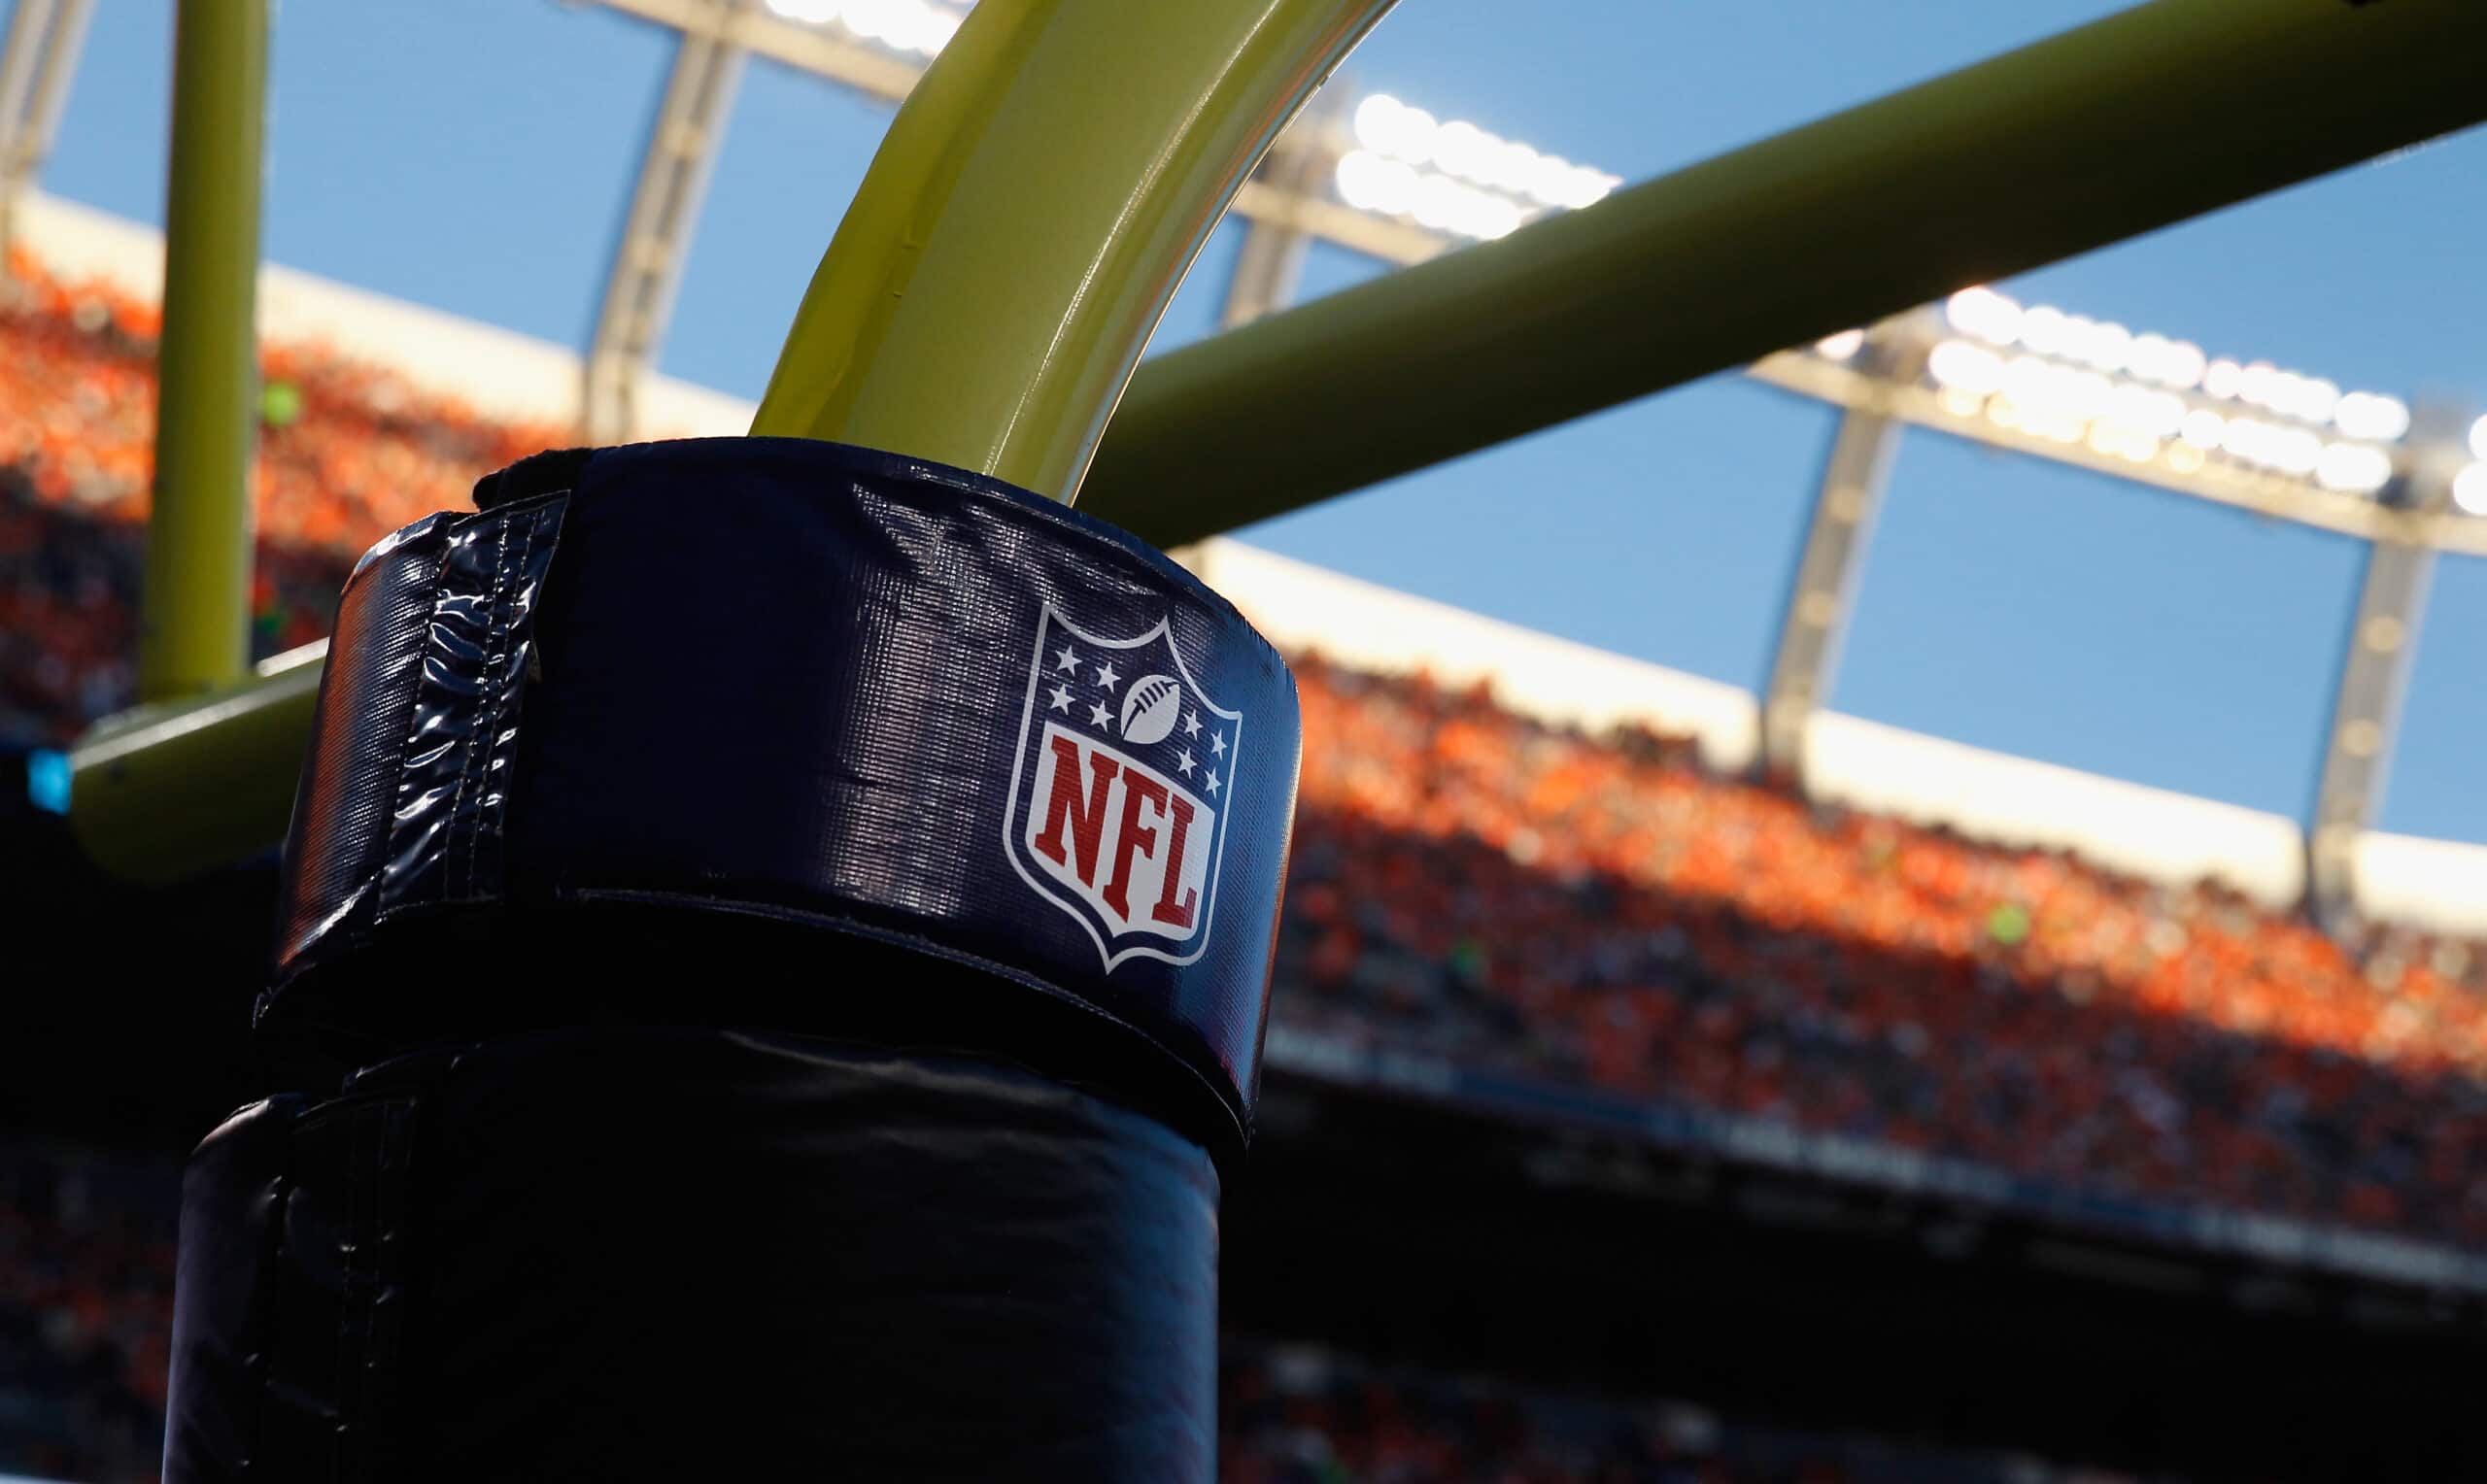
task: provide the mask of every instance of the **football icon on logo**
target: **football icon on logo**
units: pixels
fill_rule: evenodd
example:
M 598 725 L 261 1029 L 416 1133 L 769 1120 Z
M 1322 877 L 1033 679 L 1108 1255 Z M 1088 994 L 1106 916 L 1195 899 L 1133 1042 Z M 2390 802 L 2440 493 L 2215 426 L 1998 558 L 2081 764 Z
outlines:
M 1133 683 L 1122 703 L 1118 728 L 1125 742 L 1139 746 L 1150 746 L 1165 739 L 1175 727 L 1181 704 L 1181 686 L 1171 676 L 1152 673 Z

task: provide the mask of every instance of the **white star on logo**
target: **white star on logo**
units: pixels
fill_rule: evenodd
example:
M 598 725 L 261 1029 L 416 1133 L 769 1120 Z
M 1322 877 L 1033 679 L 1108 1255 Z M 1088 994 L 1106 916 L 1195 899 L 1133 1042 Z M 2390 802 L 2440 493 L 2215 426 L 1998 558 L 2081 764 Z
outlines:
M 1197 736 L 1201 727 L 1196 709 L 1189 709 L 1186 714 L 1183 724 L 1183 728 L 1187 736 Z
M 1058 655 L 1054 668 L 1059 672 L 1068 672 L 1075 675 L 1079 662 L 1077 656 L 1073 648 L 1066 646 Z
M 1176 766 L 1180 772 L 1188 777 L 1195 769 L 1195 760 L 1187 749 L 1179 754 Z
M 1211 749 L 1214 754 L 1221 756 L 1225 750 L 1222 736 L 1213 732 L 1211 736 Z
M 1218 777 L 1212 772 L 1207 776 L 1206 785 L 1207 792 L 1213 796 L 1218 793 L 1220 785 Z
M 1067 688 L 1058 684 L 1052 689 L 1049 704 L 1049 710 L 1068 711 L 1072 697 Z
M 1098 667 L 1098 680 L 1108 691 L 1115 686 L 1120 677 L 1109 662 Z
M 1091 704 L 1091 725 L 1107 729 L 1110 729 L 1110 713 L 1101 704 Z

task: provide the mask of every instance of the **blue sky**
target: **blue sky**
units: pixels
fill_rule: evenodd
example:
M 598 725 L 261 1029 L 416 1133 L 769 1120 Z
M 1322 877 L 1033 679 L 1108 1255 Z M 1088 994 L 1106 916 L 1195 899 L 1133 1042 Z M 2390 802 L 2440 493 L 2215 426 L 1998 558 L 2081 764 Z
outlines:
M 2354 544 L 1918 431 L 1902 447 L 1833 701 L 1842 710 L 1990 747 L 2303 817 L 2361 564 Z M 653 27 L 552 0 L 282 0 L 275 39 L 264 251 L 275 260 L 566 343 L 581 344 L 671 43 Z M 1758 685 L 1831 419 L 1825 409 L 1722 376 L 1244 532 L 1278 551 L 1747 688 Z M 2102 0 L 1756 0 L 1699 7 L 1618 0 L 1407 0 L 1351 60 L 1344 78 L 1637 181 L 2118 9 Z M 2487 405 L 2487 131 L 2474 131 L 2014 280 L 2009 292 L 2374 389 Z M 886 125 L 887 109 L 762 62 L 747 75 L 663 362 L 674 375 L 756 396 L 803 285 Z M 2487 842 L 2478 738 L 2487 733 L 2487 561 L 2440 563 L 2383 825 L 2404 831 Z M 46 188 L 144 220 L 160 220 L 171 0 L 102 0 Z M 1207 332 L 1239 232 L 1222 229 L 1161 330 L 1160 349 Z M 1380 270 L 1344 251 L 1315 249 L 1308 297 Z

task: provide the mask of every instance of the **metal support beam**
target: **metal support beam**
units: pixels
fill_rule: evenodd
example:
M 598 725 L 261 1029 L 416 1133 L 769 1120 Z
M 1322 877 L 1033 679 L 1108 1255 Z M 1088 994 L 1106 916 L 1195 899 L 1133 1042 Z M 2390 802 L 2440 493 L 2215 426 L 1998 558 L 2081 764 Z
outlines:
M 1925 302 L 1952 291 L 2144 232 L 2487 118 L 2473 61 L 2487 52 L 2487 6 L 2469 0 L 2400 0 L 2358 7 L 2328 0 L 2159 0 L 1608 197 L 1152 360 L 1136 380 L 1096 460 L 1081 508 L 1167 546 L 1283 513 Z
M 37 75 L 48 54 L 59 0 L 17 0 L 12 12 L 5 45 L 0 47 L 0 187 L 13 191 L 19 179 L 20 136 L 23 132 Z
M 1250 220 L 1228 285 L 1228 294 L 1220 315 L 1220 328 L 1234 328 L 1289 305 L 1311 239 L 1302 229 L 1266 219 Z
M 1323 177 L 1335 164 L 1340 152 L 1335 138 L 1337 111 L 1335 102 L 1307 111 L 1265 158 L 1255 180 L 1269 188 L 1279 207 L 1264 215 L 1248 217 L 1246 232 L 1230 278 L 1219 327 L 1229 330 L 1289 306 L 1294 298 L 1313 230 L 1301 212 L 1286 210 L 1319 196 Z
M 240 682 L 248 673 L 252 529 L 251 476 L 256 453 L 257 379 L 255 316 L 260 201 L 268 0 L 182 0 L 176 31 L 172 141 L 168 177 L 153 496 L 146 548 L 138 662 L 139 698 L 152 702 L 188 696 Z
M 1904 425 L 1888 410 L 1868 403 L 1842 410 L 1812 508 L 1806 536 L 1783 612 L 1772 666 L 1763 695 L 1758 767 L 1764 772 L 1801 780 L 1806 728 L 1814 713 L 1829 700 L 1855 591 Z M 1863 366 L 1884 387 L 1915 378 L 1917 365 L 1891 365 L 1891 356 L 1913 354 L 1891 337 L 1871 337 L 1857 354 Z
M 32 186 L 51 149 L 75 73 L 94 0 L 17 0 L 5 47 L 0 49 L 0 276 L 6 273 L 6 253 L 15 234 L 15 218 L 20 198 Z
M 652 366 L 664 335 L 715 161 L 720 153 L 746 54 L 733 34 L 749 0 L 723 0 L 687 20 L 678 40 L 673 67 L 650 130 L 636 184 L 610 266 L 595 335 L 583 363 L 581 428 L 586 443 L 606 444 L 628 441 L 636 434 L 636 402 L 639 380 Z
M 2364 580 L 2338 677 L 2312 822 L 2307 832 L 2307 899 L 2313 917 L 2330 931 L 2341 932 L 2354 925 L 2356 844 L 2380 812 L 2437 552 L 2426 546 L 2379 539 L 2368 546 Z M 2421 409 L 2418 437 L 2410 444 L 2414 463 L 2384 491 L 2387 502 L 2423 511 L 2441 511 L 2447 503 L 2463 420 L 2450 419 L 2439 409 Z

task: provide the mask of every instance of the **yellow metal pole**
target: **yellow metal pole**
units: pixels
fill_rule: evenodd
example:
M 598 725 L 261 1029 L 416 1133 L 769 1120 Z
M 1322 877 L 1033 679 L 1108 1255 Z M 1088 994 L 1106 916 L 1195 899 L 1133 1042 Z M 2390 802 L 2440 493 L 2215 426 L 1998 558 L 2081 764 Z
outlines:
M 1156 321 L 1235 191 L 1291 117 L 1394 0 L 983 0 L 903 106 L 819 268 L 793 325 L 751 431 L 854 443 L 978 470 L 1057 498 L 1070 499 Z
M 177 25 L 153 511 L 146 547 L 137 676 L 142 701 L 186 697 L 240 681 L 247 675 L 252 518 L 250 485 L 256 435 L 255 310 L 268 0 L 182 0 Z
M 1968 285 L 2036 267 L 2487 118 L 2487 0 L 2158 0 L 1618 192 L 1596 205 L 1360 285 L 1154 359 L 1137 376 L 1097 458 L 1080 508 L 1168 547 L 1245 524 L 1875 320 Z
M 145 706 L 101 723 L 71 751 L 71 826 L 88 856 L 115 876 L 154 885 L 179 880 L 279 843 L 289 821 L 305 743 L 312 727 L 326 647 L 324 642 L 263 661 L 246 682 L 175 702 Z

